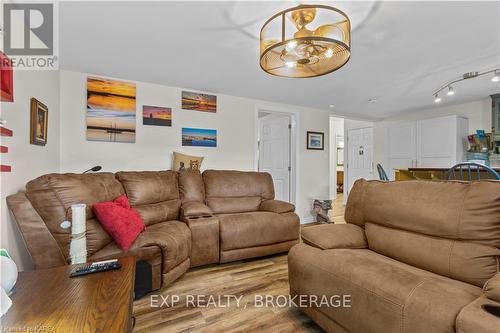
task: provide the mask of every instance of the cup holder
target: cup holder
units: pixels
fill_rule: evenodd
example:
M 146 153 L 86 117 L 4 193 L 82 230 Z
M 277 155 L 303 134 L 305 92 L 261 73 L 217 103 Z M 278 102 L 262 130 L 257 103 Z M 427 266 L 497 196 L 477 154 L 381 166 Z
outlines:
M 483 310 L 484 310 L 489 313 L 497 317 L 500 317 L 500 306 L 499 306 L 492 304 L 483 304 L 482 306 Z

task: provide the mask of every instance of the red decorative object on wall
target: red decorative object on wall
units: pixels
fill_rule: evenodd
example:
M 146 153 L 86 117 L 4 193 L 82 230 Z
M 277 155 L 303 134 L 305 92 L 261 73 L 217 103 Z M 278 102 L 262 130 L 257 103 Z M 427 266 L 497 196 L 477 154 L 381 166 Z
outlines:
M 13 72 L 11 64 L 11 60 L 0 50 L 0 100 L 3 102 L 14 102 L 13 83 Z

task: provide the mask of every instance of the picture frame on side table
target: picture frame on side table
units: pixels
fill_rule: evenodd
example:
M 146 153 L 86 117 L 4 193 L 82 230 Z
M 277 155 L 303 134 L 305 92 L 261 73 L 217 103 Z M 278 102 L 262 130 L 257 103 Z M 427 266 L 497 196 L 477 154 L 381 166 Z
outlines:
M 323 132 L 319 132 L 307 131 L 307 149 L 310 150 L 324 150 L 324 134 Z
M 35 98 L 31 98 L 30 129 L 30 144 L 45 146 L 47 142 L 48 116 L 48 110 L 47 106 L 42 103 Z

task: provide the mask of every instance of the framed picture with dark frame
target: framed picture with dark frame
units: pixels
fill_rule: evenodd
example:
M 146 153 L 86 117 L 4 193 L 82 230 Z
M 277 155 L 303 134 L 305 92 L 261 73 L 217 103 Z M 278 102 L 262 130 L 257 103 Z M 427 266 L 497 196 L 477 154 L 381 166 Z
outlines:
M 307 131 L 307 149 L 310 150 L 324 150 L 324 134 L 323 132 L 319 132 Z
M 30 126 L 30 144 L 45 146 L 47 142 L 48 116 L 48 110 L 47 106 L 42 103 L 35 98 L 31 98 L 31 103 Z

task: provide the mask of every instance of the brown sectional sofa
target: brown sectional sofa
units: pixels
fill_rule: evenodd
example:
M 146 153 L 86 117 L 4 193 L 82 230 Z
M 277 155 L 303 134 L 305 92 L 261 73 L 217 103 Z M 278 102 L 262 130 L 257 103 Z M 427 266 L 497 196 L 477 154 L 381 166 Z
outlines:
M 354 185 L 348 199 L 345 215 L 346 224 L 316 226 L 304 228 L 302 232 L 303 243 L 297 245 L 290 250 L 288 257 L 290 289 L 292 295 L 306 297 L 317 296 L 351 295 L 350 307 L 317 306 L 313 302 L 301 309 L 328 332 L 490 332 L 500 332 L 500 319 L 484 311 L 480 306 L 487 303 L 500 305 L 500 181 L 464 182 L 419 181 L 387 182 L 358 180 Z
M 267 173 L 207 170 L 202 175 L 198 172 L 150 171 L 85 174 L 48 174 L 31 181 L 26 186 L 26 191 L 7 197 L 7 203 L 19 227 L 33 260 L 36 269 L 48 268 L 68 264 L 69 260 L 70 229 L 61 228 L 62 221 L 71 220 L 71 205 L 77 203 L 87 203 L 87 249 L 89 262 L 129 255 L 152 264 L 154 289 L 167 285 L 182 275 L 189 267 L 256 257 L 287 251 L 299 241 L 299 220 L 291 204 L 275 200 L 272 178 Z M 91 206 L 98 202 L 113 200 L 122 194 L 126 194 L 132 207 L 140 213 L 146 226 L 146 231 L 140 234 L 128 252 L 124 253 L 101 226 L 92 211 Z

